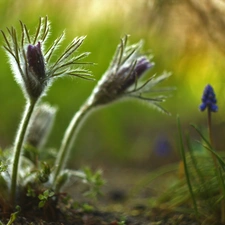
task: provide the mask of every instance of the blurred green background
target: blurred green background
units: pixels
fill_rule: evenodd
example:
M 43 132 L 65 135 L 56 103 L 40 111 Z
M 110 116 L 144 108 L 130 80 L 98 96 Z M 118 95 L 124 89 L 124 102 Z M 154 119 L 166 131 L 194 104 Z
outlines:
M 66 38 L 63 44 L 67 44 L 76 36 L 87 35 L 81 51 L 90 51 L 91 55 L 86 59 L 98 65 L 90 67 L 97 81 L 107 68 L 117 45 L 124 34 L 131 34 L 130 43 L 135 43 L 141 39 L 145 41 L 145 50 L 150 50 L 154 56 L 155 66 L 148 75 L 159 74 L 165 70 L 173 72 L 173 76 L 163 84 L 167 86 L 173 86 L 178 88 L 163 106 L 171 112 L 171 116 L 164 115 L 138 102 L 123 101 L 97 111 L 88 118 L 80 131 L 73 150 L 73 155 L 70 159 L 70 165 L 75 167 L 87 164 L 95 165 L 120 163 L 141 164 L 146 163 L 150 168 L 171 161 L 176 153 L 176 114 L 180 115 L 183 126 L 188 127 L 190 122 L 206 128 L 206 113 L 200 113 L 198 109 L 204 87 L 209 83 L 213 86 L 218 99 L 219 111 L 213 117 L 216 142 L 218 148 L 223 149 L 224 129 L 224 92 L 225 77 L 224 73 L 225 65 L 225 29 L 225 4 L 221 1 L 207 1 L 187 0 L 183 1 L 177 0 L 129 0 L 125 1 L 117 0 L 38 0 L 34 1 L 26 0 L 0 0 L 0 7 L 1 29 L 12 26 L 19 28 L 19 20 L 23 21 L 30 30 L 34 30 L 38 22 L 39 17 L 47 15 L 52 25 L 50 41 L 59 36 L 66 29 Z M 58 107 L 58 111 L 55 124 L 47 146 L 58 148 L 64 132 L 72 116 L 86 99 L 97 82 L 92 82 L 64 77 L 56 81 L 43 100 Z M 25 101 L 21 91 L 15 82 L 9 67 L 3 48 L 0 52 L 1 65 L 0 88 L 1 103 L 0 118 L 0 145 L 4 148 L 12 145 L 24 106 Z M 157 155 L 157 144 L 162 140 L 173 149 L 162 155 Z

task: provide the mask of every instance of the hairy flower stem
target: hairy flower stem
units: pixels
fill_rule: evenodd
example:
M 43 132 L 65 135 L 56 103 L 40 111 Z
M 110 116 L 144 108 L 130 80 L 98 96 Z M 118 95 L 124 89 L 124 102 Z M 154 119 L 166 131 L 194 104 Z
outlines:
M 57 155 L 56 162 L 56 167 L 53 176 L 53 184 L 55 187 L 57 180 L 57 179 L 63 169 L 66 162 L 68 156 L 74 143 L 79 128 L 81 124 L 84 120 L 93 107 L 93 105 L 91 104 L 85 103 L 80 109 L 80 110 L 76 112 L 65 132 L 61 145 L 59 152 Z
M 208 117 L 207 115 L 208 121 L 207 120 L 208 124 L 208 128 L 209 136 L 210 143 L 213 149 L 213 145 L 212 130 L 212 126 L 211 111 L 209 107 L 207 110 Z M 212 152 L 212 157 L 216 171 L 217 172 L 218 180 L 220 183 L 221 185 L 221 179 L 219 175 L 220 171 L 219 170 L 219 166 L 215 155 Z M 225 202 L 224 197 L 221 201 L 221 222 L 224 223 L 225 221 Z M 222 197 L 223 195 L 223 188 L 220 184 L 220 193 Z
M 16 193 L 17 183 L 17 179 L 19 168 L 20 159 L 21 151 L 26 134 L 30 119 L 33 111 L 37 102 L 37 100 L 30 100 L 27 104 L 25 109 L 21 123 L 15 140 L 13 156 L 12 172 L 11 179 L 11 202 L 14 206 L 15 202 Z

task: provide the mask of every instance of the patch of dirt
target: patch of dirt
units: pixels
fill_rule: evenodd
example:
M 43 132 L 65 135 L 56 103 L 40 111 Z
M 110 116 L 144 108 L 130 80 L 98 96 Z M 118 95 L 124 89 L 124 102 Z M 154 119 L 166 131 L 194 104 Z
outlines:
M 198 225 L 199 223 L 194 219 L 189 216 L 181 214 L 155 210 L 154 209 L 150 216 L 146 216 L 144 212 L 140 213 L 136 216 L 132 216 L 121 213 L 106 212 L 94 211 L 89 213 L 76 211 L 77 210 L 68 210 L 66 214 L 61 214 L 57 221 L 46 221 L 42 219 L 38 218 L 26 217 L 21 217 L 23 216 L 17 218 L 13 225 L 173 225 L 177 224 L 182 225 Z
M 125 168 L 109 169 L 108 171 L 106 168 L 103 174 L 107 182 L 103 189 L 103 195 L 99 199 L 95 201 L 82 197 L 80 193 L 84 187 L 78 184 L 73 184 L 65 190 L 71 198 L 63 194 L 58 199 L 48 203 L 46 207 L 42 209 L 26 207 L 21 207 L 23 210 L 12 225 L 177 225 L 194 225 L 201 224 L 191 215 L 170 211 L 167 209 L 152 208 L 149 203 L 151 197 L 154 197 L 158 192 L 164 188 L 166 184 L 170 179 L 169 175 L 156 179 L 152 182 L 142 182 L 147 178 L 149 173 L 146 169 Z M 7 224 L 8 221 L 4 220 L 2 224 Z M 2 218 L 2 214 L 0 209 L 0 218 Z

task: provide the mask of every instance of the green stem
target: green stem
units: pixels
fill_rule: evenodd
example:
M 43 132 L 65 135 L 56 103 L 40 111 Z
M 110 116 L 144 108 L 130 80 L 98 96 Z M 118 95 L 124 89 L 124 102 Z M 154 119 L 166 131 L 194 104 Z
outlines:
M 88 104 L 84 104 L 77 113 L 76 112 L 65 132 L 61 145 L 59 152 L 57 155 L 56 162 L 56 167 L 53 176 L 53 183 L 55 187 L 56 183 L 58 177 L 63 169 L 66 162 L 67 158 L 74 143 L 78 129 L 85 118 L 90 111 L 92 109 L 93 105 L 86 103 Z
M 212 130 L 212 125 L 211 112 L 209 108 L 207 108 L 207 112 L 208 116 L 207 115 L 208 121 L 207 119 L 208 126 L 209 138 L 211 146 L 213 146 Z
M 208 125 L 208 129 L 209 137 L 210 144 L 212 147 L 213 149 L 213 145 L 212 130 L 212 125 L 211 112 L 209 108 L 207 108 L 207 112 L 208 116 L 207 115 L 208 120 L 207 121 Z M 218 164 L 215 156 L 212 152 L 212 157 L 214 164 L 216 170 L 218 170 Z
M 21 151 L 26 134 L 30 119 L 35 106 L 37 101 L 36 100 L 34 101 L 29 101 L 26 106 L 21 123 L 18 130 L 15 141 L 13 155 L 12 173 L 11 180 L 11 201 L 13 205 L 15 203 L 16 191 L 17 184 L 18 168 L 19 168 Z

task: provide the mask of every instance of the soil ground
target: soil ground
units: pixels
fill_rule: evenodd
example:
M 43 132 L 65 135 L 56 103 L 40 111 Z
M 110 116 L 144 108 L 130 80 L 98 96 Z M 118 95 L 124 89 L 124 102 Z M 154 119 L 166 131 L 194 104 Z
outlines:
M 49 215 L 46 216 L 44 211 L 40 214 L 30 212 L 20 216 L 16 220 L 13 224 L 16 225 L 176 225 L 195 225 L 200 224 L 194 219 L 193 215 L 184 214 L 160 208 L 154 208 L 150 206 L 150 199 L 155 197 L 162 190 L 173 175 L 169 174 L 154 180 L 150 183 L 144 181 L 145 185 L 143 187 L 143 180 L 148 180 L 149 173 L 146 169 L 134 168 L 115 168 L 109 170 L 105 168 L 104 176 L 107 181 L 103 189 L 103 195 L 98 200 L 86 202 L 87 199 L 81 197 L 80 192 L 83 188 L 83 186 L 74 184 L 67 188 L 66 190 L 74 201 L 79 203 L 77 209 L 71 206 L 75 204 L 70 200 L 66 203 L 59 203 L 60 208 L 56 211 L 52 212 L 53 218 L 50 219 Z M 82 205 L 82 201 L 86 206 Z M 54 219 L 55 216 L 58 219 Z

